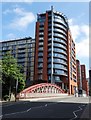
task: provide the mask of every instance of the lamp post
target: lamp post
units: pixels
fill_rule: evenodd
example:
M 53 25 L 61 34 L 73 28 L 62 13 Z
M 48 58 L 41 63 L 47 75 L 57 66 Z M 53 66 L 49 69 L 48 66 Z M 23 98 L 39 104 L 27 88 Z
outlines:
M 18 77 L 16 81 L 15 93 L 15 103 L 16 101 L 17 92 L 18 86 Z

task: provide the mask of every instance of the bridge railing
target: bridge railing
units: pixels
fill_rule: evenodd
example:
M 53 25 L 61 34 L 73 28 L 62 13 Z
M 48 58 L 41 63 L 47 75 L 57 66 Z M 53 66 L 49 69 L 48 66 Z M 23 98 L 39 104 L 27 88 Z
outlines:
M 30 87 L 25 89 L 16 96 L 19 98 L 33 97 L 38 96 L 38 98 L 40 94 L 40 98 L 42 95 L 42 97 L 49 96 L 54 96 L 58 94 L 65 94 L 64 90 L 63 90 L 58 86 L 54 84 L 46 83 L 40 83 L 42 84 L 38 84 L 31 86 Z

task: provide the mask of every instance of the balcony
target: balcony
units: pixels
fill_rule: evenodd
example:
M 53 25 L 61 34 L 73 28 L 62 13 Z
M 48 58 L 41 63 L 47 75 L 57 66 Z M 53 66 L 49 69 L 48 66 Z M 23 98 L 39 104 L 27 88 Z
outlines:
M 54 32 L 57 32 L 62 33 L 66 36 L 67 36 L 66 31 L 65 33 L 62 29 L 54 28 Z
M 39 53 L 38 56 L 43 56 L 43 53 Z
M 64 20 L 57 18 L 56 19 L 55 17 L 54 22 L 57 22 L 59 25 L 60 23 L 63 24 L 66 28 L 67 26 L 67 25 Z
M 54 40 L 53 40 L 55 43 L 62 44 L 66 46 L 67 46 L 67 45 L 66 41 L 59 38 L 54 38 Z
M 61 34 L 55 33 L 54 32 L 54 37 L 59 37 L 67 41 L 67 37 Z
M 43 51 L 43 47 L 39 47 L 38 51 Z
M 66 46 L 62 45 L 63 44 L 54 43 L 54 47 L 57 47 L 58 49 L 58 47 L 63 49 L 66 50 L 67 50 Z

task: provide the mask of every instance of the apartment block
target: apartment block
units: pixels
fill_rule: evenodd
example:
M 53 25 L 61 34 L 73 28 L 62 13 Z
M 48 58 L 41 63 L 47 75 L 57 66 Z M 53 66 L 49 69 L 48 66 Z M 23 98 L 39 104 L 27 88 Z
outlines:
M 91 68 L 89 71 L 89 96 L 91 96 Z
M 75 44 L 72 38 L 72 37 L 69 26 L 67 17 L 62 13 L 54 10 L 52 6 L 51 8 L 52 9 L 40 14 L 37 14 L 37 18 L 35 36 L 35 55 L 34 74 L 34 82 L 35 84 L 43 82 L 56 84 L 58 85 L 64 90 L 70 94 L 74 94 L 76 92 L 77 88 L 76 69 L 76 55 Z
M 0 55 L 0 59 L 2 59 L 3 55 L 5 55 L 6 52 L 10 51 L 11 53 L 14 57 L 15 58 L 17 59 L 17 63 L 22 66 L 23 70 L 24 75 L 25 73 L 26 81 L 26 85 L 27 87 L 31 85 L 32 83 L 33 85 L 33 81 L 34 67 L 34 60 L 35 44 L 35 40 L 30 37 L 25 37 L 27 38 L 21 38 L 13 40 L 9 40 L 0 42 L 0 52 L 1 50 Z
M 82 90 L 82 81 L 81 74 L 81 70 L 80 61 L 78 60 L 76 60 L 76 64 L 77 72 L 77 81 L 78 91 L 81 90 Z
M 82 85 L 83 93 L 85 91 L 88 96 L 88 81 L 86 79 L 86 70 L 85 65 L 81 65 L 81 73 Z

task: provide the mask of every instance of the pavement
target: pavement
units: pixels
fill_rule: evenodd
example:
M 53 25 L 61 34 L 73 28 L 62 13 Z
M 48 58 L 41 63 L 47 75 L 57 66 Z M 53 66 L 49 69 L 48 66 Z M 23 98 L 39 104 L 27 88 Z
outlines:
M 53 98 L 62 98 L 75 97 L 72 95 L 68 96 L 58 96 L 54 97 L 56 96 L 43 97 L 39 98 L 41 97 L 33 97 L 24 99 L 20 99 L 16 101 L 16 102 L 27 101 L 32 101 L 45 100 Z M 15 101 L 16 100 L 11 100 L 13 101 L 0 101 L 0 105 L 4 104 L 8 104 L 15 103 Z

